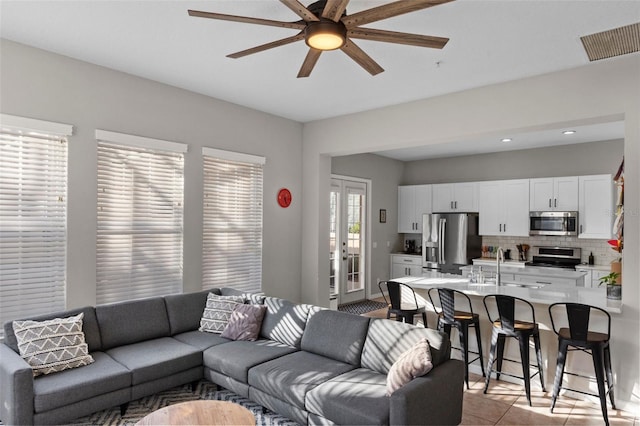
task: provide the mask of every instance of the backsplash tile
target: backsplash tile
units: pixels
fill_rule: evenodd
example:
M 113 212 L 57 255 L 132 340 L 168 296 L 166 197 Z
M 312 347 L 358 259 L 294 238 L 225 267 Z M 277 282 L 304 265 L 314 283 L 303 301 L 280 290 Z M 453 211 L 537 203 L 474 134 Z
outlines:
M 547 246 L 572 247 L 581 248 L 581 259 L 583 263 L 587 263 L 589 254 L 593 252 L 595 265 L 608 265 L 613 261 L 619 258 L 620 254 L 611 249 L 606 240 L 594 239 L 581 239 L 574 237 L 541 236 L 529 237 L 511 237 L 483 236 L 482 241 L 482 245 L 495 246 L 499 246 L 505 249 L 511 249 L 512 254 L 512 258 L 517 257 L 517 250 L 516 245 L 521 244 L 527 244 L 531 246 Z M 529 252 L 529 260 L 531 260 L 531 252 Z

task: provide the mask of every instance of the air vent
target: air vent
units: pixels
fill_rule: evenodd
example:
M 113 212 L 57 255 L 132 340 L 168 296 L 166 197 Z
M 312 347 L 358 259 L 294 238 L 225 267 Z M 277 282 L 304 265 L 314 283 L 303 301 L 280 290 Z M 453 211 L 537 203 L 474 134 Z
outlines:
M 633 24 L 589 35 L 581 37 L 582 43 L 590 61 L 594 61 L 598 60 L 627 54 L 640 51 L 640 23 Z

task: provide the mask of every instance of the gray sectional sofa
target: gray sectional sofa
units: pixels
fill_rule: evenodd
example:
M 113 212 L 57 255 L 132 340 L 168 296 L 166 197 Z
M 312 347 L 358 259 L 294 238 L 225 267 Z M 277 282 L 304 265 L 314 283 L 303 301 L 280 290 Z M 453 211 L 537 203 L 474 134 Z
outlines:
M 0 419 L 6 424 L 51 424 L 62 423 L 107 408 L 118 406 L 125 410 L 128 402 L 157 392 L 205 378 L 302 424 L 457 424 L 461 422 L 464 367 L 461 361 L 450 359 L 450 344 L 446 334 L 385 319 L 371 319 L 270 297 L 262 301 L 267 307 L 258 341 L 232 341 L 215 334 L 197 331 L 209 291 L 82 308 L 35 318 L 41 320 L 84 313 L 83 330 L 94 364 L 34 378 L 30 366 L 20 357 L 11 322 L 4 325 L 5 341 L 0 347 Z M 399 356 L 424 336 L 430 341 L 434 369 L 426 375 L 415 379 L 389 396 L 385 396 L 387 371 Z M 238 293 L 232 289 L 215 289 L 213 293 L 225 295 Z

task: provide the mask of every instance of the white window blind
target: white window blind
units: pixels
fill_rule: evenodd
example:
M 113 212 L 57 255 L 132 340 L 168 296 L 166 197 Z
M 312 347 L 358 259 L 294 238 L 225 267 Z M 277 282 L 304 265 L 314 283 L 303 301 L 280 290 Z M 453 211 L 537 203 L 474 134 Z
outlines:
M 67 136 L 72 135 L 72 126 L 0 114 L 0 323 L 20 318 L 25 318 L 65 308 L 66 260 Z
M 186 145 L 163 141 L 158 144 L 163 150 L 147 148 L 154 143 L 150 139 L 104 131 L 95 131 L 98 141 L 97 254 L 96 265 L 97 271 L 96 298 L 98 304 L 182 292 L 183 208 L 184 153 Z
M 263 173 L 264 157 L 254 156 L 203 148 L 204 172 L 203 227 L 203 289 L 215 287 L 233 287 L 242 291 L 260 291 L 262 275 L 262 225 L 263 203 Z

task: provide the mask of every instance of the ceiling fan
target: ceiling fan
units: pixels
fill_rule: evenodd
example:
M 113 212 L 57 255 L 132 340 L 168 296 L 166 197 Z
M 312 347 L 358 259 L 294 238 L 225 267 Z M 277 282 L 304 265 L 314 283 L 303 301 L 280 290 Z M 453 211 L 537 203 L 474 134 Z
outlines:
M 372 75 L 384 72 L 383 68 L 354 43 L 352 39 L 360 39 L 441 49 L 447 44 L 448 38 L 414 34 L 360 27 L 363 25 L 448 2 L 454 0 L 402 0 L 347 15 L 346 7 L 350 0 L 319 0 L 306 7 L 298 0 L 279 0 L 303 20 L 289 22 L 192 10 L 188 10 L 189 16 L 272 26 L 300 30 L 299 34 L 227 55 L 231 58 L 238 58 L 295 42 L 304 40 L 310 48 L 297 77 L 308 77 L 323 51 L 340 49 Z

